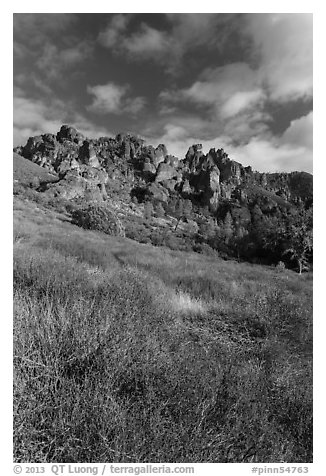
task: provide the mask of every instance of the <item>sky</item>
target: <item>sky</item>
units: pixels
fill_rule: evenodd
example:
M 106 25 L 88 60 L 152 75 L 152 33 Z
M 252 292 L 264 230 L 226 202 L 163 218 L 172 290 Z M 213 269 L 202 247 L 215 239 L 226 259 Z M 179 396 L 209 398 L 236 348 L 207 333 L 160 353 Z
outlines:
M 49 132 L 56 133 L 62 124 L 70 124 L 90 138 L 115 135 L 121 131 L 139 135 L 155 146 L 165 143 L 169 153 L 183 158 L 191 144 L 202 143 L 205 154 L 212 147 L 225 149 L 230 158 L 264 172 L 303 170 L 312 173 L 312 80 L 312 14 L 283 13 L 231 14 L 206 13 L 158 14 L 70 14 L 14 13 L 14 146 L 24 144 L 29 136 Z

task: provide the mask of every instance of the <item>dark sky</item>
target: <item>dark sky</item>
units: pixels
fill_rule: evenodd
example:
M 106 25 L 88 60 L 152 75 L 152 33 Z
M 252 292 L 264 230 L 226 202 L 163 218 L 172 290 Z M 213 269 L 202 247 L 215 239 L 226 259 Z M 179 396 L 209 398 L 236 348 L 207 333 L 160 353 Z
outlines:
M 28 136 L 48 132 L 56 132 L 62 123 L 69 123 L 89 137 L 112 135 L 122 131 L 139 134 L 152 144 L 165 143 L 170 153 L 183 157 L 191 144 L 201 142 L 206 152 L 211 147 L 222 147 L 236 160 L 262 171 L 312 170 L 312 14 L 141 14 L 14 14 L 14 145 L 25 143 Z

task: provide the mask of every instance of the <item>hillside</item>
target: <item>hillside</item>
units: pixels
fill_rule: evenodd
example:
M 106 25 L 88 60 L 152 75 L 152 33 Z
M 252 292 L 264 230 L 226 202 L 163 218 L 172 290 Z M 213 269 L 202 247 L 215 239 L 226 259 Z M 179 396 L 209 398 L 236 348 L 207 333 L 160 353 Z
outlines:
M 34 163 L 26 159 L 14 152 L 13 155 L 13 178 L 14 182 L 19 183 L 24 185 L 28 185 L 38 183 L 48 183 L 53 182 L 58 180 L 56 175 L 50 174 L 46 169 L 41 167 Z
M 212 149 L 205 155 L 200 144 L 192 145 L 182 159 L 169 155 L 166 145 L 160 144 L 155 148 L 136 135 L 120 134 L 113 138 L 88 139 L 71 126 L 63 125 L 57 134 L 44 134 L 30 138 L 24 146 L 15 148 L 16 153 L 25 158 L 24 167 L 28 160 L 31 165 L 48 174 L 48 178 L 38 180 L 29 187 L 25 179 L 15 184 L 17 194 L 34 194 L 35 200 L 57 205 L 71 211 L 75 207 L 85 207 L 91 202 L 114 211 L 124 228 L 127 236 L 137 241 L 167 246 L 173 249 L 191 250 L 203 253 L 217 253 L 226 258 L 234 258 L 266 264 L 276 264 L 281 261 L 288 267 L 297 268 L 300 272 L 311 265 L 312 203 L 313 191 L 311 174 L 300 172 L 267 174 L 253 171 L 251 167 L 245 167 L 229 157 L 222 148 Z M 306 239 L 307 244 L 292 241 L 298 234 Z M 295 249 L 295 254 L 287 254 L 288 249 Z
M 312 462 L 312 278 L 310 272 L 302 276 L 287 270 L 236 262 L 191 252 L 177 251 L 81 228 L 71 224 L 70 214 L 34 200 L 36 192 L 31 197 L 16 195 L 14 201 L 14 360 L 15 370 L 14 393 L 14 457 L 16 462 L 178 462 Z

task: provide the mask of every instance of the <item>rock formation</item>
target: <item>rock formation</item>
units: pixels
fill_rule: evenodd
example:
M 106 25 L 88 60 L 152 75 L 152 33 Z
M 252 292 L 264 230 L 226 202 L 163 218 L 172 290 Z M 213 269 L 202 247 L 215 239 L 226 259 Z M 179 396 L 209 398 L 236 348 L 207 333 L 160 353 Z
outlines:
M 244 167 L 239 163 L 229 158 L 227 153 L 221 148 L 212 148 L 205 156 L 201 143 L 190 146 L 184 158 L 178 158 L 169 154 L 165 144 L 159 144 L 156 148 L 151 145 L 146 145 L 144 140 L 131 134 L 117 134 L 115 138 L 103 137 L 96 139 L 88 139 L 70 125 L 63 125 L 57 134 L 44 134 L 29 138 L 26 145 L 14 148 L 15 152 L 37 164 L 58 177 L 58 182 L 45 186 L 45 193 L 70 199 L 81 198 L 96 200 L 105 200 L 111 188 L 129 194 L 136 188 L 145 189 L 147 194 L 160 201 L 167 202 L 171 194 L 178 193 L 215 211 L 222 200 L 234 200 L 241 204 L 245 204 L 253 193 L 263 189 L 286 201 L 295 203 L 312 201 L 311 175 L 295 172 L 291 174 L 270 174 L 255 172 L 249 167 Z

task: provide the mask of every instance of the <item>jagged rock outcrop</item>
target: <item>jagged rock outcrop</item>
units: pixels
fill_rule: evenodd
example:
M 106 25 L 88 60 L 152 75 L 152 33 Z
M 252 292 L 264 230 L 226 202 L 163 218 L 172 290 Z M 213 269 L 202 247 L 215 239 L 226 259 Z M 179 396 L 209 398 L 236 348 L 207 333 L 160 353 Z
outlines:
M 156 174 L 156 168 L 154 164 L 150 162 L 150 158 L 148 157 L 146 157 L 143 166 L 143 172 L 148 175 L 153 176 Z
M 166 157 L 168 153 L 166 148 L 164 144 L 159 144 L 157 148 L 154 151 L 154 157 L 152 158 L 152 162 L 155 167 L 157 168 L 160 163 L 164 162 L 165 158 Z
M 157 183 L 153 182 L 148 186 L 147 190 L 149 195 L 155 200 L 161 201 L 167 203 L 169 198 L 169 193 L 167 189 L 163 186 Z
M 220 193 L 220 173 L 218 167 L 215 165 L 208 169 L 203 169 L 197 174 L 192 176 L 191 184 L 198 193 L 201 193 L 203 200 L 204 204 L 208 205 L 213 211 L 217 209 Z
M 190 173 L 195 173 L 197 168 L 200 163 L 201 159 L 204 155 L 202 151 L 202 144 L 195 144 L 190 147 L 189 148 L 185 158 L 184 162 L 187 168 L 189 169 Z
M 90 143 L 88 140 L 85 140 L 79 150 L 79 153 L 78 158 L 82 163 L 96 168 L 100 167 L 100 162 L 96 154 L 96 152 L 94 148 Z
M 159 144 L 156 148 L 151 145 L 146 145 L 144 140 L 134 135 L 121 133 L 112 138 L 108 137 L 101 137 L 97 139 L 89 139 L 69 125 L 63 125 L 57 134 L 44 134 L 29 138 L 25 145 L 13 149 L 19 154 L 44 168 L 58 177 L 57 183 L 45 186 L 45 193 L 63 196 L 68 199 L 93 197 L 99 200 L 105 199 L 107 192 L 111 189 L 118 193 L 130 194 L 133 188 L 143 188 L 153 198 L 166 202 L 173 193 L 181 193 L 194 201 L 207 206 L 214 212 L 223 200 L 234 200 L 239 204 L 245 204 L 262 190 L 268 191 L 285 202 L 296 203 L 312 203 L 312 175 L 296 172 L 289 174 L 270 174 L 253 172 L 250 166 L 244 167 L 239 163 L 230 159 L 227 153 L 221 148 L 217 149 L 213 148 L 205 155 L 201 143 L 190 146 L 185 157 L 180 159 L 169 154 L 165 144 Z
M 177 177 L 178 174 L 176 169 L 171 165 L 167 164 L 169 163 L 161 162 L 163 163 L 160 163 L 157 170 L 157 174 L 155 178 L 156 183 L 157 182 L 161 182 L 172 179 Z
M 66 140 L 73 142 L 79 145 L 81 144 L 84 138 L 84 136 L 73 127 L 66 125 L 62 125 L 60 130 L 57 134 L 56 139 L 57 137 L 57 141 L 62 142 Z
M 192 188 L 191 190 L 190 184 L 188 179 L 185 179 L 182 184 L 181 191 L 184 194 L 191 194 L 192 192 Z
M 52 184 L 48 184 L 46 191 L 49 196 L 60 197 L 69 200 L 79 198 L 84 198 L 87 200 L 97 200 L 101 201 L 105 199 L 107 195 L 105 185 L 108 181 L 108 174 L 104 171 L 84 165 L 77 169 L 68 170 L 60 181 Z

